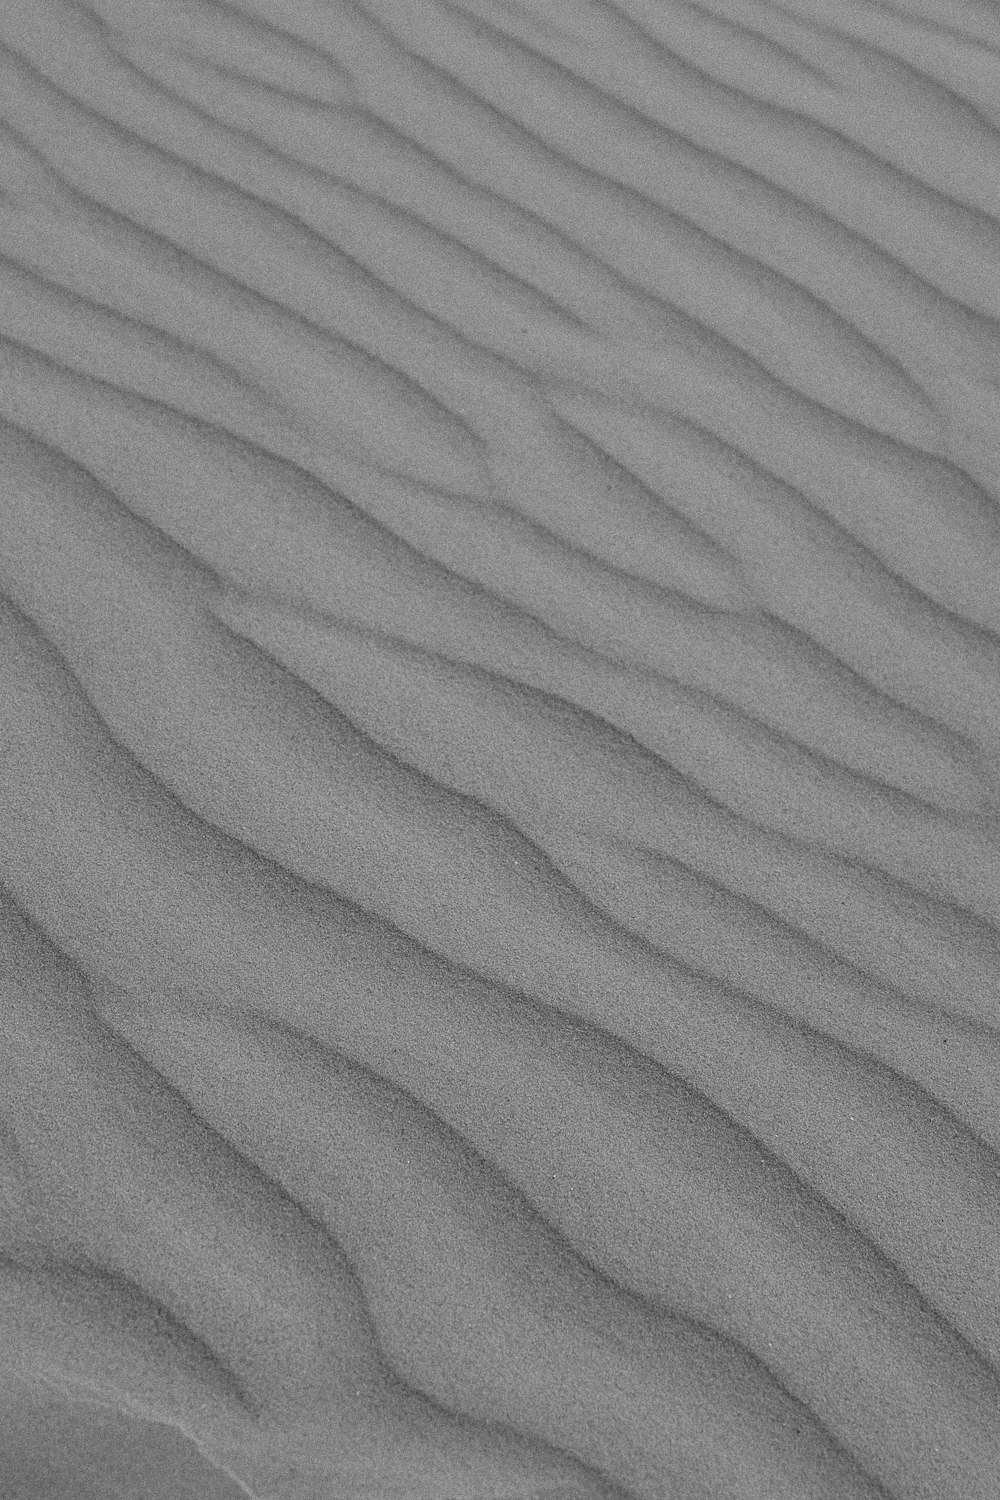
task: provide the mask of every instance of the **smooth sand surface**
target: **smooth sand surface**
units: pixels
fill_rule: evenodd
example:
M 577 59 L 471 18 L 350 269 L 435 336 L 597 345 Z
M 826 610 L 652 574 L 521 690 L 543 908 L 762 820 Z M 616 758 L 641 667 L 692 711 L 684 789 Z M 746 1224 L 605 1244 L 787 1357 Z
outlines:
M 984 0 L 6 0 L 0 15 L 0 1500 L 998 1500 L 1000 1475 L 1000 9 Z

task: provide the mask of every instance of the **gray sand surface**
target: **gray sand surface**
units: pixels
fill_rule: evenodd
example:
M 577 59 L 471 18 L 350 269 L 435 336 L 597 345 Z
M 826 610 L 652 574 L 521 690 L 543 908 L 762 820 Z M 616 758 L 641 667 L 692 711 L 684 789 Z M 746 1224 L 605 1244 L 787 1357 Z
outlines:
M 1000 8 L 986 0 L 47 0 L 7 0 L 0 12 L 0 1500 L 997 1500 L 1000 1495 Z

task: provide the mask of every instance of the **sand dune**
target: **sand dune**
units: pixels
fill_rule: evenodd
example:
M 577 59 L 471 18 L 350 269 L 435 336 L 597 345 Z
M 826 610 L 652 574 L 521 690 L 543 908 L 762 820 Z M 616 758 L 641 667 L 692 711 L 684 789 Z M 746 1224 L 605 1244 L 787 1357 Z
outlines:
M 996 1500 L 1000 1483 L 1000 17 L 980 0 L 457 0 L 8 0 L 0 35 L 0 1500 L 404 1500 Z

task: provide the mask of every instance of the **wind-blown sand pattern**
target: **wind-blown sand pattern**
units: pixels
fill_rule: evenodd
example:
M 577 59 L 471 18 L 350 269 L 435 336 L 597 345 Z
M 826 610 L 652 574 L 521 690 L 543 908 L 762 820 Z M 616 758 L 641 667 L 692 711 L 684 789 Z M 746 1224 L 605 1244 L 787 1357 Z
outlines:
M 0 1498 L 41 1500 L 997 1500 L 1000 1476 L 1000 11 L 979 0 L 57 0 L 6 0 L 0 32 Z

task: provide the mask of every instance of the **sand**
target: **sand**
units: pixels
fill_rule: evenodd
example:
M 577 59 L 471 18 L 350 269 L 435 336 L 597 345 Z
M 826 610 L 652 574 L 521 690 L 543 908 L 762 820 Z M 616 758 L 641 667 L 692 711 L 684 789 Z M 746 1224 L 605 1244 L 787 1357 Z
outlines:
M 1000 15 L 971 0 L 253 0 L 8 0 L 0 17 L 0 1500 L 939 1500 L 998 1500 L 1000 1461 Z

